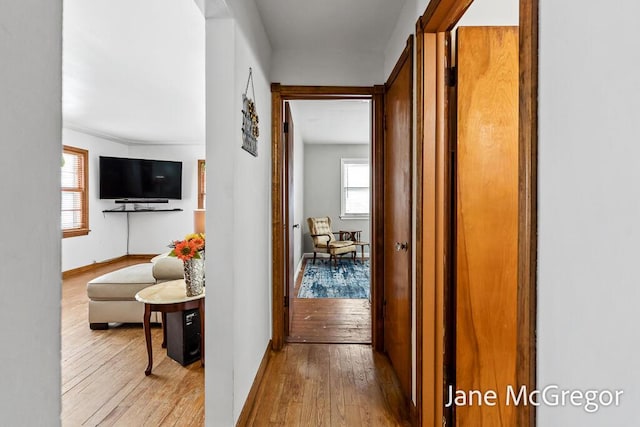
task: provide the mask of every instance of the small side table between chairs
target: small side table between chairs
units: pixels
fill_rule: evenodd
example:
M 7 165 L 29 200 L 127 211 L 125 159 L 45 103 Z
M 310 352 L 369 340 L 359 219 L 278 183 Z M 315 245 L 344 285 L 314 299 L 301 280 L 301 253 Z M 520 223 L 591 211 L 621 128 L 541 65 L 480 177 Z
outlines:
M 340 240 L 349 240 L 353 241 L 355 246 L 360 246 L 361 252 L 361 263 L 364 264 L 364 250 L 365 246 L 370 246 L 370 242 L 361 241 L 360 238 L 362 231 L 360 230 L 339 230 Z
M 361 263 L 364 264 L 365 259 L 364 254 L 364 250 L 365 246 L 369 246 L 370 244 L 369 242 L 359 241 L 355 241 L 354 244 L 356 246 L 360 246 L 361 252 Z

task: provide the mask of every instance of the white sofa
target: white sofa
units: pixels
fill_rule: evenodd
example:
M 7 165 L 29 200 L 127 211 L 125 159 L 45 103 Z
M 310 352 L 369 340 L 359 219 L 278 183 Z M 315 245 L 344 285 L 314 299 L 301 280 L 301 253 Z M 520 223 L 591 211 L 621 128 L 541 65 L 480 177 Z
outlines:
M 164 281 L 182 279 L 184 273 L 182 260 L 162 254 L 154 258 L 150 262 L 129 266 L 98 277 L 87 283 L 87 294 L 89 298 L 88 316 L 90 329 L 107 329 L 110 323 L 142 323 L 145 305 L 135 300 L 136 293 L 147 287 Z M 157 313 L 152 313 L 151 322 L 161 322 L 161 316 Z

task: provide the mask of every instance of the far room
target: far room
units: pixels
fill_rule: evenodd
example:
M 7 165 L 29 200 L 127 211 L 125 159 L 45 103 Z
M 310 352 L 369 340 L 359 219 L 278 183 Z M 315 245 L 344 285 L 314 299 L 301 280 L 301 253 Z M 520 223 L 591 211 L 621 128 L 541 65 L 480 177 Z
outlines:
M 287 142 L 286 191 L 289 216 L 289 256 L 290 266 L 288 270 L 289 326 L 288 342 L 334 342 L 369 343 L 371 339 L 370 246 L 371 167 L 370 163 L 372 116 L 370 98 L 345 97 L 345 99 L 315 100 L 292 100 L 285 103 L 285 138 Z

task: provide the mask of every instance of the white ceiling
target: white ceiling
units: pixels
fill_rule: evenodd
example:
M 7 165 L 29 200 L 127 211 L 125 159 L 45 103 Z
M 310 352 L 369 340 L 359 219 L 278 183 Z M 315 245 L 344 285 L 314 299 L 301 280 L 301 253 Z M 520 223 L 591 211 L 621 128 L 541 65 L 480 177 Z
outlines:
M 128 143 L 164 143 L 201 144 L 205 139 L 205 24 L 203 15 L 194 0 L 65 0 L 63 29 L 63 115 L 65 127 Z M 352 52 L 383 52 L 405 0 L 321 0 L 255 0 L 273 49 L 334 49 Z M 368 142 L 368 105 L 359 101 L 359 110 L 351 100 L 328 108 L 301 104 L 298 120 L 308 142 Z M 346 120 L 346 125 L 337 125 L 337 120 Z
M 302 140 L 305 144 L 369 144 L 371 128 L 371 103 L 367 100 L 297 100 L 290 102 L 295 130 L 299 132 Z
M 63 28 L 63 114 L 65 126 L 117 140 L 135 143 L 205 143 L 205 38 L 204 17 L 193 0 L 65 0 Z
M 334 49 L 352 51 L 383 52 L 391 35 L 405 0 L 255 0 L 273 49 Z

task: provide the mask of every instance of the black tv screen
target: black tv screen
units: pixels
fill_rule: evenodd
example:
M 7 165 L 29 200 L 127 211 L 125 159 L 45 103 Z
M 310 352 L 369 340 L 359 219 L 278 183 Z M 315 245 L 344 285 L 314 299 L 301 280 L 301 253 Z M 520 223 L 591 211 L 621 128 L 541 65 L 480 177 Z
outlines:
M 182 199 L 182 162 L 100 156 L 100 199 Z

